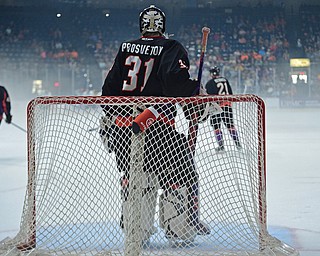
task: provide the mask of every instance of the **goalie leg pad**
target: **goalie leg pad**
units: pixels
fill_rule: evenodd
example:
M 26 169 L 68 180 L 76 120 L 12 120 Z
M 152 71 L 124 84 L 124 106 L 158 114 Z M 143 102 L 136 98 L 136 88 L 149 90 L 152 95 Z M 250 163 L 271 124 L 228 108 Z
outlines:
M 188 205 L 187 190 L 185 186 L 171 191 L 167 191 L 160 195 L 160 227 L 165 230 L 166 236 L 168 239 L 173 240 L 193 241 L 197 234 L 196 228 L 190 225 L 189 216 Z
M 141 225 L 143 232 L 142 240 L 146 241 L 157 231 L 156 227 L 154 226 L 156 209 L 157 200 L 158 188 L 157 176 L 153 173 L 147 173 L 145 172 L 143 176 L 143 188 L 142 192 L 141 213 Z M 128 218 L 128 211 L 129 213 L 128 207 L 130 207 L 129 203 L 126 201 L 127 195 L 128 187 L 122 187 L 122 198 L 123 202 L 122 206 L 123 224 L 122 228 L 123 228 L 125 234 L 127 233 L 126 229 Z

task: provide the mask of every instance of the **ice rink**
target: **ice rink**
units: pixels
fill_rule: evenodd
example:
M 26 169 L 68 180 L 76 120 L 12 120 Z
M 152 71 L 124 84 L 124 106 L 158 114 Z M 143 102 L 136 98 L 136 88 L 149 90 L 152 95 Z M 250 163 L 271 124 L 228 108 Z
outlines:
M 266 121 L 267 127 L 267 203 L 268 229 L 271 234 L 300 251 L 300 256 L 313 256 L 320 255 L 320 174 L 318 166 L 318 159 L 320 151 L 320 108 L 303 108 L 287 109 L 279 108 L 277 99 L 267 99 L 266 103 L 267 109 Z M 7 237 L 13 237 L 19 230 L 27 176 L 27 166 L 26 133 L 12 125 L 8 125 L 3 121 L 0 128 L 0 241 Z M 26 112 L 27 100 L 16 100 L 11 95 L 13 122 L 26 130 Z

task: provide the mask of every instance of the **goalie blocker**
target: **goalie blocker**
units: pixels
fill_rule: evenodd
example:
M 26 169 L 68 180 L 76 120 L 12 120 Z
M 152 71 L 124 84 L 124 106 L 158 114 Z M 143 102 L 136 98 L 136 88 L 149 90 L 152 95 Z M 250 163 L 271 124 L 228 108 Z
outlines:
M 142 215 L 141 222 L 143 233 L 142 239 L 146 241 L 157 231 L 154 226 L 155 220 L 155 212 L 157 201 L 158 191 L 160 187 L 164 190 L 160 197 L 160 226 L 165 232 L 167 239 L 174 240 L 193 241 L 196 235 L 205 235 L 210 233 L 209 227 L 199 220 L 198 197 L 198 178 L 185 135 L 178 133 L 173 126 L 166 124 L 157 120 L 143 131 L 146 133 L 145 140 L 145 144 L 147 148 L 145 151 L 145 170 L 153 169 L 157 166 L 157 174 L 145 171 L 143 177 L 143 182 L 141 208 Z M 130 127 L 119 127 L 113 124 L 114 117 L 103 117 L 101 123 L 100 135 L 105 146 L 109 151 L 111 147 L 117 155 L 122 155 L 122 159 L 128 160 L 130 156 L 123 156 L 130 150 L 120 151 L 120 145 L 125 145 L 123 137 L 119 136 L 119 129 L 126 129 L 130 134 Z M 120 225 L 126 235 L 128 207 L 127 200 L 128 196 L 129 180 L 125 174 L 121 179 L 122 213 Z M 152 157 L 157 153 L 162 159 L 173 159 L 165 163 L 155 163 Z M 154 138 L 156 133 L 160 133 L 163 140 L 159 141 Z M 123 171 L 124 168 L 123 163 L 117 168 Z M 173 162 L 173 160 L 181 159 L 183 161 Z M 178 151 L 175 145 L 180 145 Z M 107 138 L 102 134 L 108 134 Z M 137 116 L 140 121 L 142 117 Z

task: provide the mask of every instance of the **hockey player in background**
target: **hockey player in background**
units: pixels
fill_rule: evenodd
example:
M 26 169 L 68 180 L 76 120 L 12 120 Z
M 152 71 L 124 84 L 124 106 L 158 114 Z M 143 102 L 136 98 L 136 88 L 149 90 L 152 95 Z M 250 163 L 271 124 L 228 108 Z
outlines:
M 160 225 L 164 230 L 168 239 L 194 240 L 195 235 L 205 235 L 210 233 L 209 227 L 199 220 L 198 197 L 198 176 L 186 136 L 177 132 L 174 127 L 176 108 L 174 104 L 163 104 L 156 107 L 159 115 L 156 120 L 145 132 L 144 166 L 145 184 L 142 201 L 142 215 L 144 234 L 143 240 L 147 240 L 154 232 L 154 220 L 157 195 L 159 184 L 164 192 L 160 200 Z M 164 37 L 166 21 L 165 14 L 158 8 L 152 5 L 142 11 L 139 18 L 141 37 L 135 40 L 122 42 L 112 67 L 106 77 L 102 89 L 102 96 L 154 96 L 183 97 L 192 96 L 200 86 L 197 81 L 190 78 L 189 70 L 189 59 L 185 49 L 178 41 Z M 126 223 L 128 188 L 130 181 L 129 173 L 132 130 L 132 126 L 134 118 L 131 106 L 110 106 L 104 106 L 105 117 L 102 118 L 100 134 L 109 151 L 115 151 L 117 167 L 122 176 L 121 180 L 122 192 L 122 208 L 121 225 L 126 234 Z M 180 212 L 176 209 L 180 206 Z
M 233 113 L 231 102 L 227 101 L 221 101 L 219 103 L 223 111 L 223 113 L 210 116 L 210 123 L 214 130 L 215 136 L 218 143 L 218 148 L 216 148 L 217 153 L 225 150 L 224 143 L 223 134 L 221 129 L 223 124 L 225 125 L 229 132 L 237 148 L 241 150 L 241 146 L 237 130 L 234 124 Z M 206 92 L 210 95 L 233 95 L 232 89 L 228 80 L 224 77 L 220 76 L 220 68 L 214 65 L 209 71 L 212 78 L 207 82 L 205 86 Z
M 0 124 L 1 124 L 3 117 L 3 113 L 5 113 L 6 117 L 5 122 L 6 120 L 6 123 L 10 124 L 12 120 L 11 109 L 11 104 L 9 95 L 5 87 L 4 87 L 0 85 Z

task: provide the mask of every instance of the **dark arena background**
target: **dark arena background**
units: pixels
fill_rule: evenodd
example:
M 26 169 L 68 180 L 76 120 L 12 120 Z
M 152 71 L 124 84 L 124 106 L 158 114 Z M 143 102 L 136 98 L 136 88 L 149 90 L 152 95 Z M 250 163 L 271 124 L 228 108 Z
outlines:
M 211 28 L 204 67 L 204 82 L 209 78 L 208 69 L 215 64 L 222 68 L 222 74 L 228 78 L 237 94 L 254 93 L 264 98 L 268 97 L 277 98 L 281 107 L 318 105 L 320 98 L 320 70 L 319 66 L 320 34 L 320 7 L 318 1 L 249 1 L 189 1 L 127 1 L 78 0 L 38 1 L 40 0 L 19 1 L 1 0 L 0 5 L 0 81 L 5 85 L 12 87 L 13 93 L 32 96 L 45 95 L 92 95 L 99 94 L 103 80 L 112 63 L 121 41 L 139 37 L 138 14 L 145 7 L 153 3 L 163 9 L 167 17 L 167 31 L 169 36 L 182 42 L 188 50 L 191 62 L 191 74 L 196 77 L 198 61 L 200 53 L 201 27 L 206 26 Z

